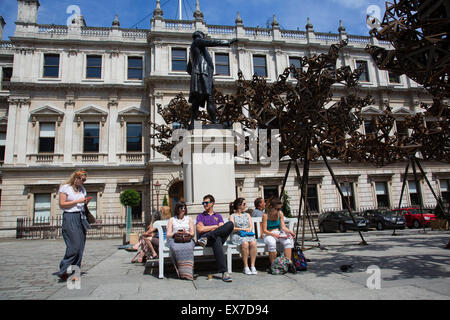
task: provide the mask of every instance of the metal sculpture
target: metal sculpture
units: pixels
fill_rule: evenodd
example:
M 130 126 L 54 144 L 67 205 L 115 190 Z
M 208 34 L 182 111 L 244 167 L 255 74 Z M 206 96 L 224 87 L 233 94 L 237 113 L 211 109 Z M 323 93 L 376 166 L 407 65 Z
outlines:
M 284 71 L 274 83 L 267 83 L 264 77 L 255 76 L 250 80 L 245 80 L 240 72 L 236 86 L 236 94 L 224 95 L 219 91 L 214 91 L 218 122 L 224 123 L 241 123 L 245 128 L 278 129 L 281 138 L 279 158 L 289 157 L 295 164 L 301 192 L 299 213 L 304 200 L 306 217 L 308 215 L 307 190 L 310 161 L 322 158 L 353 220 L 352 211 L 329 164 L 327 159 L 338 159 L 345 162 L 360 161 L 382 166 L 393 162 L 408 160 L 402 187 L 404 191 L 409 164 L 413 164 L 414 176 L 417 181 L 416 165 L 422 170 L 415 155 L 418 151 L 424 159 L 450 162 L 450 124 L 448 106 L 442 100 L 449 97 L 448 77 L 449 73 L 448 33 L 450 29 L 448 1 L 399 1 L 386 5 L 386 12 L 381 29 L 371 31 L 379 40 L 390 41 L 396 49 L 389 51 L 372 45 L 366 48 L 380 68 L 399 74 L 405 74 L 425 87 L 434 97 L 432 106 L 422 105 L 424 112 L 405 118 L 406 128 L 412 133 L 405 136 L 393 131 L 395 119 L 388 105 L 381 114 L 371 117 L 372 132 L 364 133 L 360 130 L 364 120 L 361 110 L 374 102 L 370 96 L 360 97 L 358 93 L 358 80 L 362 69 L 352 70 L 347 66 L 337 68 L 336 63 L 341 49 L 348 44 L 345 40 L 331 46 L 327 54 L 310 57 L 302 57 L 299 69 L 292 66 Z M 159 112 L 169 126 L 154 124 L 155 132 L 153 136 L 160 142 L 155 148 L 168 156 L 174 145 L 167 141 L 172 131 L 171 124 L 177 123 L 187 129 L 189 104 L 180 94 L 169 105 L 166 110 L 159 108 Z M 340 97 L 338 101 L 333 101 L 332 87 L 336 84 L 343 84 L 349 93 Z M 215 122 L 215 117 L 208 118 L 204 112 L 200 118 L 205 122 Z M 299 175 L 298 160 L 303 161 L 303 176 Z M 360 232 L 361 244 L 367 244 Z
M 382 41 L 389 41 L 395 50 L 389 50 L 371 45 L 367 46 L 366 50 L 373 58 L 379 68 L 399 75 L 404 74 L 423 86 L 433 97 L 433 103 L 430 107 L 422 103 L 421 107 L 427 111 L 406 118 L 406 125 L 412 132 L 409 136 L 403 137 L 399 143 L 405 152 L 401 155 L 408 160 L 402 186 L 402 195 L 405 187 L 408 170 L 411 163 L 416 184 L 418 184 L 416 165 L 420 170 L 442 211 L 444 212 L 442 202 L 436 195 L 422 168 L 416 155 L 419 152 L 424 160 L 434 160 L 450 162 L 450 134 L 449 105 L 442 100 L 450 97 L 450 87 L 448 82 L 450 71 L 449 35 L 450 31 L 450 2 L 445 0 L 396 0 L 386 3 L 386 12 L 379 28 L 371 29 L 370 34 Z M 422 212 L 422 199 L 420 199 L 420 211 Z M 401 206 L 402 196 L 399 203 L 399 209 Z
M 397 74 L 405 74 L 411 79 L 424 86 L 432 96 L 440 98 L 450 96 L 450 87 L 448 80 L 450 73 L 449 44 L 450 22 L 450 2 L 445 0 L 395 0 L 387 3 L 384 17 L 379 29 L 373 28 L 369 33 L 382 41 L 389 41 L 395 50 L 388 50 L 375 46 L 369 45 L 366 49 L 371 55 L 380 69 L 388 70 Z

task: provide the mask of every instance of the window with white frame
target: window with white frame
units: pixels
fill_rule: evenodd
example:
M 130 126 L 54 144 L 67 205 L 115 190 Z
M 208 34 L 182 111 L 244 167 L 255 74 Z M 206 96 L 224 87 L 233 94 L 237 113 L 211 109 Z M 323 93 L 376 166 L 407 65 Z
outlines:
M 48 78 L 57 78 L 59 77 L 59 73 L 60 55 L 58 54 L 44 54 L 44 60 L 43 77 Z
M 127 123 L 126 130 L 127 130 L 126 135 L 127 138 L 126 143 L 127 152 L 142 152 L 142 123 Z
M 266 56 L 264 55 L 253 55 L 253 72 L 255 75 L 263 77 L 267 77 L 267 69 Z
M 172 71 L 186 71 L 187 69 L 187 50 L 184 48 L 172 48 Z
M 376 182 L 375 184 L 377 204 L 378 208 L 390 208 L 389 195 L 387 182 Z
M 420 205 L 419 193 L 420 191 L 420 183 L 418 187 L 413 179 L 412 181 L 408 181 L 408 187 L 410 199 L 410 204 L 414 206 L 416 205 Z
M 87 192 L 87 197 L 92 197 L 92 198 L 88 204 L 88 208 L 90 212 L 91 212 L 94 217 L 97 217 L 97 193 L 95 192 Z
M 392 72 L 388 71 L 388 75 L 389 83 L 395 84 L 399 84 L 401 82 L 400 79 L 400 75 L 396 74 Z
M 291 67 L 293 65 L 296 69 L 300 69 L 302 67 L 301 58 L 299 57 L 289 57 L 289 67 Z M 291 72 L 290 75 L 292 77 L 294 76 L 293 72 Z
M 450 203 L 450 180 L 448 179 L 440 179 L 440 187 L 441 197 L 444 202 Z
M 308 191 L 307 195 L 308 199 L 308 203 L 309 211 L 312 212 L 319 212 L 319 204 L 318 189 L 318 185 L 316 184 L 308 184 Z
M 143 76 L 143 58 L 141 57 L 137 57 L 129 56 L 128 59 L 128 79 L 133 80 L 142 80 Z
M 264 185 L 263 188 L 263 196 L 266 201 L 270 199 L 271 198 L 275 198 L 279 197 L 279 190 L 278 185 Z
M 51 194 L 49 193 L 38 193 L 34 194 L 34 223 L 38 224 L 43 223 L 49 223 L 49 219 L 51 214 Z
M 101 79 L 102 77 L 102 56 L 100 55 L 87 55 L 86 60 L 86 79 Z
M 352 210 L 356 210 L 354 191 L 353 183 L 349 182 L 345 182 L 340 184 L 342 193 L 343 193 L 343 197 L 341 198 L 342 204 L 342 208 L 344 209 L 346 208 L 345 203 L 347 200 Z
M 38 152 L 41 153 L 54 153 L 55 143 L 55 123 L 47 122 L 40 122 L 39 125 L 39 143 Z
M 2 131 L 1 133 L 0 131 L 0 163 L 3 163 L 4 161 L 5 154 L 6 138 L 6 132 Z
M 83 144 L 83 151 L 86 152 L 99 152 L 99 148 L 100 126 L 98 122 L 86 122 L 84 123 Z
M 215 53 L 215 74 L 218 75 L 222 75 L 229 76 L 230 74 L 229 58 L 229 54 L 227 53 Z
M 357 60 L 356 62 L 356 66 L 358 69 L 361 65 L 362 71 L 362 72 L 359 78 L 359 81 L 366 82 L 370 82 L 369 71 L 368 66 L 368 62 L 363 60 Z

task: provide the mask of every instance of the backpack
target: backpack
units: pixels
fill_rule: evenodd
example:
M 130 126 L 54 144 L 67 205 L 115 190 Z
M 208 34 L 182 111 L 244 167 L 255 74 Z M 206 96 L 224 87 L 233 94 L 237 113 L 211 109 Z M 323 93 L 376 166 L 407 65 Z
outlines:
M 292 249 L 292 261 L 297 271 L 306 271 L 307 269 L 307 260 L 302 251 L 300 247 L 295 247 L 297 248 Z
M 270 270 L 272 275 L 282 275 L 288 272 L 290 261 L 289 259 L 282 255 L 278 257 L 277 257 L 272 264 Z

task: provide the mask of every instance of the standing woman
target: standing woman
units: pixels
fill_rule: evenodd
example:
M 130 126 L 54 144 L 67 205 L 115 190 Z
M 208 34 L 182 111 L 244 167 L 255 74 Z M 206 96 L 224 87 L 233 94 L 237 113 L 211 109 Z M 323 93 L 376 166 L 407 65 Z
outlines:
M 66 249 L 64 257 L 60 263 L 60 271 L 56 274 L 63 280 L 67 280 L 68 277 L 67 270 L 69 266 L 76 265 L 80 268 L 86 239 L 86 233 L 90 226 L 86 219 L 84 212 L 84 205 L 88 203 L 90 199 L 86 198 L 86 191 L 83 185 L 87 178 L 87 171 L 78 171 L 73 173 L 65 183 L 59 190 L 59 206 L 63 211 L 62 234 L 66 245 Z
M 251 216 L 247 213 L 243 211 L 246 209 L 246 202 L 244 198 L 237 198 L 234 202 L 230 204 L 230 221 L 234 223 L 234 228 L 231 237 L 231 242 L 236 245 L 241 247 L 241 251 L 244 268 L 244 273 L 248 275 L 256 275 L 257 273 L 255 266 L 257 251 L 257 245 L 254 232 L 253 231 L 253 222 Z M 250 269 L 248 266 L 248 258 L 250 255 Z
M 190 280 L 194 280 L 193 274 L 194 260 L 194 252 L 193 252 L 195 244 L 193 239 L 194 239 L 195 232 L 193 220 L 187 215 L 187 211 L 186 204 L 180 200 L 175 207 L 175 215 L 169 220 L 167 228 L 167 236 L 172 260 L 179 277 Z M 183 234 L 191 238 L 189 242 L 176 242 L 176 234 Z

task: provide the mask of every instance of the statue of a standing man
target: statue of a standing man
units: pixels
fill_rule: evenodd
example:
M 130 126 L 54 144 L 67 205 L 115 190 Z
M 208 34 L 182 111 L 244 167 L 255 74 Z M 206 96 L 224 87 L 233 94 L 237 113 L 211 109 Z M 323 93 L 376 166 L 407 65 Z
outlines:
M 228 46 L 237 41 L 237 38 L 230 41 L 226 40 L 206 40 L 204 32 L 197 31 L 192 34 L 193 40 L 190 49 L 190 59 L 187 67 L 187 71 L 191 76 L 189 100 L 192 105 L 191 119 L 190 128 L 193 128 L 194 122 L 197 118 L 200 106 L 203 107 L 207 102 L 207 112 L 212 123 L 217 123 L 216 114 L 216 108 L 214 103 L 213 88 L 213 81 L 214 67 L 213 62 L 209 53 L 206 47 L 219 46 Z

